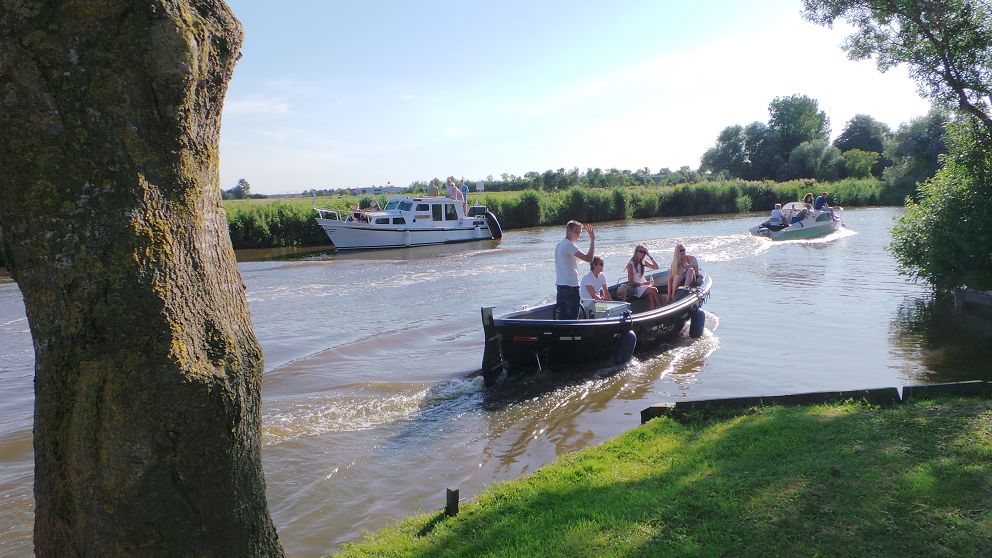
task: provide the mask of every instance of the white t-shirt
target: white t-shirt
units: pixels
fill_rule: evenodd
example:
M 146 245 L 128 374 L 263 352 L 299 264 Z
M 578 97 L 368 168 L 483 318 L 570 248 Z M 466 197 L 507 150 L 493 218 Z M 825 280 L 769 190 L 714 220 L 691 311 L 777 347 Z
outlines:
M 777 222 L 779 223 L 784 222 L 784 216 L 783 212 L 779 209 L 774 209 L 771 213 L 770 220 L 772 222 Z
M 594 292 L 598 294 L 601 292 L 601 288 L 608 287 L 608 282 L 605 273 L 600 273 L 599 277 L 596 277 L 591 271 L 582 278 L 579 286 L 580 292 L 580 298 L 583 300 L 596 300 L 591 297 L 588 292 L 587 286 L 592 286 Z
M 556 246 L 555 253 L 556 285 L 579 287 L 576 253 L 579 251 L 576 245 L 567 238 L 563 238 Z

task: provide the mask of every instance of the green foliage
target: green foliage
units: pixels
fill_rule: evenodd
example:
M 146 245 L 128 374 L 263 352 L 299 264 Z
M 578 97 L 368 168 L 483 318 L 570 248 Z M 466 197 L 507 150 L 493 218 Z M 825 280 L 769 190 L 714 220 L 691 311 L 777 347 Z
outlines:
M 917 185 L 934 176 L 941 165 L 941 156 L 947 151 L 944 139 L 946 126 L 949 121 L 949 115 L 941 110 L 932 110 L 928 115 L 914 119 L 901 126 L 886 145 L 885 157 L 893 163 L 883 171 L 883 180 L 885 188 L 884 197 L 886 203 L 901 203 L 908 196 L 917 197 Z
M 880 157 L 879 152 L 867 152 L 860 149 L 851 149 L 842 153 L 843 163 L 845 169 L 848 176 L 855 178 L 865 178 L 871 175 L 873 167 L 876 165 Z
M 700 171 L 717 173 L 725 170 L 731 177 L 742 177 L 747 165 L 746 150 L 747 137 L 743 126 L 735 125 L 726 128 L 719 134 L 716 145 L 704 153 L 701 160 Z
M 961 286 L 984 290 L 992 290 L 992 206 L 992 152 L 982 149 L 975 126 L 961 123 L 948 126 L 949 153 L 944 157 L 945 163 L 935 176 L 920 187 L 921 199 L 918 205 L 907 200 L 906 212 L 894 228 L 891 248 L 904 274 L 926 280 L 936 291 L 949 291 Z
M 236 186 L 228 190 L 222 191 L 222 199 L 246 199 L 252 197 L 250 185 L 246 179 L 240 178 Z
M 839 149 L 828 144 L 826 140 L 820 139 L 814 139 L 802 143 L 791 152 L 789 158 L 789 167 L 791 176 L 795 178 L 814 178 L 818 180 L 836 180 L 840 175 L 843 168 L 843 162 Z
M 885 145 L 891 136 L 891 132 L 887 125 L 874 119 L 870 115 L 858 114 L 848 122 L 840 135 L 833 144 L 843 153 L 853 150 L 878 153 L 879 157 L 870 170 L 872 174 L 880 177 L 883 170 L 886 165 L 881 156 L 884 151 Z M 862 177 L 868 175 L 861 175 L 860 166 L 857 176 Z M 848 174 L 854 176 L 849 168 Z M 861 163 L 857 160 L 856 165 Z
M 906 0 L 804 0 L 804 16 L 815 23 L 830 26 L 838 19 L 844 19 L 856 29 L 846 40 L 844 48 L 853 60 L 874 58 L 881 72 L 904 63 L 923 92 L 936 104 L 943 106 L 957 106 L 960 111 L 976 121 L 979 135 L 987 147 L 992 147 L 992 99 L 988 98 L 992 90 L 992 5 L 986 0 L 946 0 L 934 1 Z
M 314 221 L 316 214 L 310 207 L 297 204 L 273 203 L 250 206 L 245 209 L 236 209 L 227 215 L 232 243 L 235 248 L 262 248 L 284 246 L 315 245 L 328 242 L 326 236 L 321 228 Z
M 338 557 L 486 557 L 809 556 L 989 556 L 992 551 L 992 492 L 989 488 L 992 471 L 992 416 L 985 401 L 944 400 L 937 402 L 919 402 L 886 409 L 855 403 L 801 407 L 755 407 L 735 416 L 656 419 L 605 443 L 568 454 L 524 478 L 495 484 L 473 500 L 463 504 L 457 517 L 445 517 L 442 512 L 424 513 L 345 545 Z
M 787 97 L 776 98 L 770 103 L 768 108 L 770 115 L 769 128 L 777 132 L 780 139 L 780 155 L 786 157 L 801 143 L 813 140 L 819 140 L 828 141 L 830 133 L 829 120 L 824 111 L 819 110 L 818 101 L 804 95 L 795 95 Z
M 497 216 L 504 230 L 541 226 L 562 225 L 571 219 L 590 222 L 671 216 L 770 210 L 775 202 L 799 201 L 805 192 L 827 188 L 831 193 L 831 203 L 842 205 L 875 205 L 879 203 L 879 181 L 870 178 L 861 180 L 843 180 L 828 184 L 802 180 L 779 183 L 767 181 L 759 182 L 735 180 L 689 183 L 659 188 L 635 187 L 605 189 L 574 186 L 564 191 L 487 192 L 481 202 Z M 314 220 L 316 215 L 311 208 L 312 198 L 292 198 L 299 201 L 232 200 L 225 203 L 234 248 L 248 248 L 326 244 L 328 240 Z M 319 206 L 334 209 L 351 209 L 356 203 L 366 208 L 375 200 L 383 207 L 386 199 L 370 195 L 357 200 L 354 196 L 337 196 L 318 200 Z

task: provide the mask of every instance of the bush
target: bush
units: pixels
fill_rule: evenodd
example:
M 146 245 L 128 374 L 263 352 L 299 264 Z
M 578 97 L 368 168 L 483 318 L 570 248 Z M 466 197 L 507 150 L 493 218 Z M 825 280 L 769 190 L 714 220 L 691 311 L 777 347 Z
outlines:
M 968 124 L 949 124 L 945 138 L 949 147 L 943 166 L 934 177 L 921 185 L 919 204 L 907 199 L 905 213 L 893 228 L 891 249 L 905 275 L 925 279 L 936 291 L 945 292 L 963 286 L 981 290 L 992 290 L 992 208 L 988 201 L 992 192 L 992 153 L 983 149 L 975 139 L 975 130 Z

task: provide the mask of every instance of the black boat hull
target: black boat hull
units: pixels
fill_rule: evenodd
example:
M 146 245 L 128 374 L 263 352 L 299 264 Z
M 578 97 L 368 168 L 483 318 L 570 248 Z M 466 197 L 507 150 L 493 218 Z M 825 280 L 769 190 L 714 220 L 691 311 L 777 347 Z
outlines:
M 483 318 L 486 340 L 482 371 L 487 387 L 498 383 L 503 377 L 530 370 L 541 370 L 579 364 L 620 364 L 630 358 L 629 331 L 636 335 L 633 353 L 653 349 L 663 343 L 681 335 L 686 325 L 708 297 L 713 281 L 707 276 L 702 286 L 692 289 L 680 289 L 678 300 L 657 310 L 637 311 L 614 318 L 567 320 L 552 320 L 553 304 L 493 317 L 491 308 L 483 308 Z

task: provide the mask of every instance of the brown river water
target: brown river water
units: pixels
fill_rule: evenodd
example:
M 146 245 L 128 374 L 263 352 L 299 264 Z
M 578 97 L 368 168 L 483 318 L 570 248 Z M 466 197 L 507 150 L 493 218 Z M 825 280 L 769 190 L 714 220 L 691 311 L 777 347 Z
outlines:
M 679 240 L 715 280 L 703 338 L 678 340 L 666 350 L 644 356 L 621 368 L 527 375 L 487 391 L 473 374 L 481 364 L 483 341 L 480 307 L 495 306 L 496 314 L 554 299 L 553 245 L 564 235 L 560 227 L 509 231 L 503 240 L 356 254 L 288 251 L 238 254 L 255 327 L 265 354 L 262 453 L 271 512 L 288 556 L 319 557 L 362 535 L 418 511 L 432 512 L 445 506 L 445 488 L 456 488 L 469 499 L 495 482 L 520 477 L 571 451 L 603 441 L 638 425 L 640 411 L 652 403 L 689 399 L 881 387 L 973 379 L 992 379 L 992 324 L 987 318 L 956 312 L 931 300 L 925 288 L 898 275 L 892 258 L 885 249 L 898 208 L 871 208 L 846 211 L 847 229 L 824 239 L 775 243 L 747 236 L 746 229 L 764 216 L 702 217 L 597 224 L 597 252 L 606 259 L 605 273 L 613 284 L 637 242 L 644 242 L 664 267 Z M 33 350 L 20 292 L 13 282 L 0 283 L 0 557 L 31 554 Z

